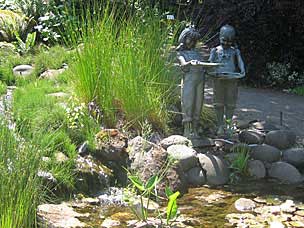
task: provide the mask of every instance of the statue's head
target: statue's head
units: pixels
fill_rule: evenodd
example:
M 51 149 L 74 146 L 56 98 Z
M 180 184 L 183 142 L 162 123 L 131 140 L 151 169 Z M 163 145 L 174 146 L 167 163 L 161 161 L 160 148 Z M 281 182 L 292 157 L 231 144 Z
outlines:
M 178 40 L 179 44 L 180 47 L 181 45 L 183 49 L 190 49 L 194 48 L 196 44 L 200 37 L 200 34 L 196 29 L 192 28 L 185 28 L 181 33 Z
M 221 27 L 220 32 L 220 43 L 224 48 L 228 48 L 232 46 L 234 42 L 235 38 L 235 30 L 232 26 L 228 25 L 225 25 Z

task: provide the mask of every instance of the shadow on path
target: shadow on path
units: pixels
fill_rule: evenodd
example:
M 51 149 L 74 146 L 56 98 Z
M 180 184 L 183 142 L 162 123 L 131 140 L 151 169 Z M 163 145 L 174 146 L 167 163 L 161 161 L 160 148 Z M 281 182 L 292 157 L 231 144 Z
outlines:
M 304 143 L 304 96 L 299 96 L 276 91 L 267 89 L 262 89 L 239 87 L 239 93 L 237 107 L 235 114 L 238 119 L 245 120 L 264 120 L 268 123 L 275 125 L 280 125 L 280 112 L 282 112 L 282 120 L 283 126 L 295 132 L 300 138 Z M 205 89 L 205 97 L 206 103 L 211 105 L 212 103 L 213 90 L 209 83 L 208 83 Z

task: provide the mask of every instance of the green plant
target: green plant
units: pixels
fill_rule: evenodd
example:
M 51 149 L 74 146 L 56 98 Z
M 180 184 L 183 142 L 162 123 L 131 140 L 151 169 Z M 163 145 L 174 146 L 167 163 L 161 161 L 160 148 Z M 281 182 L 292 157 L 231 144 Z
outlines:
M 74 173 L 74 160 L 77 154 L 75 145 L 70 138 L 66 116 L 64 108 L 58 105 L 58 100 L 47 95 L 48 93 L 55 92 L 61 88 L 56 88 L 56 82 L 45 80 L 38 80 L 25 85 L 21 88 L 17 89 L 14 94 L 13 113 L 17 128 L 23 138 L 42 150 L 43 152 L 43 156 L 54 157 L 55 153 L 60 152 L 64 153 L 68 159 L 64 164 L 59 164 L 54 161 L 49 164 L 46 168 L 51 171 L 60 184 L 72 189 L 74 181 L 73 179 Z
M 36 175 L 41 164 L 41 151 L 34 146 L 30 145 L 25 142 L 20 142 L 12 132 L 6 127 L 4 122 L 1 120 L 0 129 L 0 139 L 2 143 L 0 145 L 0 221 L 0 227 L 10 228 L 17 227 L 36 227 L 36 209 L 39 204 L 45 197 L 46 191 L 47 189 L 42 187 L 42 180 Z
M 297 87 L 293 89 L 291 89 L 291 92 L 297 95 L 304 96 L 304 86 L 301 86 Z
M 167 36 L 168 32 L 167 28 L 162 22 L 160 18 L 152 13 L 148 14 L 144 19 L 138 18 L 132 18 L 121 20 L 116 19 L 114 12 L 109 12 L 108 8 L 104 8 L 99 16 L 93 20 L 91 15 L 85 15 L 87 27 L 73 29 L 73 32 L 78 31 L 82 31 L 83 43 L 83 48 L 78 50 L 76 64 L 71 67 L 73 72 L 72 78 L 74 82 L 77 95 L 82 98 L 85 103 L 95 100 L 100 107 L 104 115 L 104 123 L 108 126 L 114 126 L 118 117 L 124 119 L 131 128 L 140 128 L 140 123 L 147 121 L 152 124 L 153 128 L 159 129 L 165 129 L 168 121 L 168 114 L 166 108 L 172 98 L 170 95 L 172 91 L 174 77 L 170 74 L 170 70 L 166 64 L 166 57 L 170 41 Z M 70 39 L 71 43 L 78 39 Z
M 34 56 L 35 68 L 35 75 L 38 76 L 43 72 L 46 70 L 51 69 L 57 69 L 61 68 L 64 63 L 68 64 L 72 62 L 73 62 L 73 53 L 67 50 L 63 47 L 58 45 L 56 45 L 52 47 L 47 49 L 42 49 Z
M 239 176 L 246 175 L 247 173 L 247 166 L 249 158 L 250 149 L 247 144 L 237 144 L 232 148 L 232 152 L 236 154 L 236 155 L 232 161 L 230 167 L 232 170 L 231 177 L 230 175 L 231 179 L 232 182 L 236 180 L 238 177 Z
M 165 192 L 168 199 L 168 202 L 166 210 L 166 222 L 168 226 L 170 223 L 170 221 L 174 220 L 177 216 L 178 209 L 177 202 L 177 198 L 179 197 L 180 193 L 178 191 L 174 193 L 170 188 L 166 187 Z
M 128 175 L 128 179 L 130 180 L 132 184 L 140 193 L 139 198 L 140 196 L 140 210 L 138 211 L 132 207 L 131 208 L 132 210 L 139 220 L 146 221 L 147 221 L 148 216 L 148 212 L 151 194 L 156 191 L 156 186 L 159 180 L 158 176 L 156 175 L 152 176 L 145 184 L 138 176 L 131 175 Z M 144 203 L 144 197 L 146 197 L 147 198 L 146 205 Z
M 23 41 L 17 33 L 15 35 L 17 40 L 16 45 L 17 51 L 21 54 L 25 54 L 27 53 L 34 47 L 36 38 L 36 32 L 32 32 L 34 33 L 28 33 L 26 38 L 25 42 Z
M 0 95 L 5 94 L 7 90 L 7 88 L 6 84 L 0 81 Z
M 263 76 L 263 80 L 265 84 L 273 87 L 286 88 L 294 87 L 303 84 L 304 82 L 303 76 L 298 72 L 292 70 L 292 67 L 290 63 L 285 64 L 276 62 L 272 62 L 274 63 L 267 63 L 266 66 L 267 70 L 267 74 Z

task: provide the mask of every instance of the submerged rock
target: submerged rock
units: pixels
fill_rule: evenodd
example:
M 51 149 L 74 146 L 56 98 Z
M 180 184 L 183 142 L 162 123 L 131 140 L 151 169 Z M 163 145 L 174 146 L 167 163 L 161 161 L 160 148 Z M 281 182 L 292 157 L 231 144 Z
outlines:
M 207 182 L 207 184 L 214 185 L 222 185 L 228 182 L 229 180 L 229 175 L 230 173 L 227 165 L 224 160 L 217 156 L 204 154 L 199 154 L 198 157 L 201 165 L 206 174 Z
M 256 206 L 256 205 L 253 200 L 248 199 L 244 198 L 239 198 L 241 199 L 236 200 L 234 204 L 236 209 L 239 211 L 245 212 L 246 211 L 253 211 L 253 210 Z
M 277 163 L 273 163 L 268 171 L 268 175 L 271 177 L 275 178 L 283 182 L 290 183 L 298 183 L 302 181 L 303 179 L 300 173 L 295 167 L 288 163 L 284 162 L 275 162 Z
M 86 214 L 81 214 L 74 211 L 73 208 L 64 203 L 60 204 L 47 204 L 39 205 L 37 211 L 37 213 L 38 221 L 41 227 L 52 228 L 77 228 L 88 227 L 85 223 L 81 222 L 78 218 L 84 217 L 88 217 L 90 215 Z
M 265 143 L 269 145 L 273 146 L 279 149 L 286 149 L 290 147 L 296 143 L 296 136 L 292 131 L 284 130 L 278 130 L 276 131 L 272 131 L 266 134 Z
M 121 225 L 120 221 L 114 220 L 110 218 L 106 218 L 101 225 L 102 228 L 106 228 L 117 227 Z
M 281 151 L 278 149 L 272 146 L 264 144 L 260 145 L 252 146 L 250 155 L 253 159 L 258 160 L 260 160 L 266 162 L 275 162 L 280 160 L 281 156 Z

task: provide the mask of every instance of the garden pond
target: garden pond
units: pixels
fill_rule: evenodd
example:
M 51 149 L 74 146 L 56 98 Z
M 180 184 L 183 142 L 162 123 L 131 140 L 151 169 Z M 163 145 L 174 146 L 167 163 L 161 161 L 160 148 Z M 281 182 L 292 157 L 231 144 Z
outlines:
M 280 184 L 268 180 L 262 181 L 253 181 L 242 182 L 235 185 L 227 185 L 215 188 L 211 188 L 207 186 L 198 188 L 191 188 L 187 194 L 178 199 L 178 204 L 180 212 L 180 216 L 184 222 L 185 226 L 176 226 L 179 227 L 267 227 L 274 223 L 279 223 L 283 226 L 275 226 L 278 227 L 303 227 L 304 216 L 302 203 L 304 199 L 304 186 L 286 185 Z M 100 207 L 98 204 L 76 209 L 79 213 L 90 213 L 89 217 L 79 219 L 91 227 L 100 227 L 103 223 L 102 227 L 127 227 L 127 222 L 136 218 L 129 208 L 120 205 Z M 251 199 L 255 205 L 247 211 L 240 212 L 236 209 L 235 202 L 241 198 Z M 111 220 L 110 226 L 105 226 L 104 220 Z M 245 204 L 242 209 L 246 208 Z M 237 207 L 240 211 L 240 206 Z

